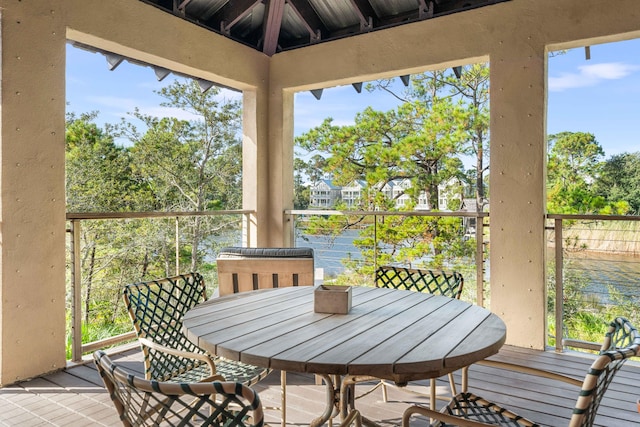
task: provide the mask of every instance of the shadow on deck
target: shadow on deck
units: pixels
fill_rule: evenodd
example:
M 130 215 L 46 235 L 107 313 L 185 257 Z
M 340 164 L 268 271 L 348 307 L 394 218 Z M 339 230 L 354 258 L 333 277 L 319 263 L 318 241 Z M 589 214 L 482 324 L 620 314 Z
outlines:
M 72 426 L 118 426 L 120 422 L 93 363 L 86 363 L 49 375 L 0 389 L 0 426 L 39 426 L 43 425 Z M 469 371 L 470 390 L 515 410 L 522 415 L 549 426 L 567 426 L 578 391 L 565 384 L 556 384 L 549 380 L 483 366 L 473 365 Z M 636 385 L 640 383 L 640 364 L 631 361 L 625 365 L 610 387 L 600 409 L 595 425 L 603 427 L 627 427 L 640 425 L 640 416 L 635 406 L 640 393 Z M 325 396 L 324 387 L 315 383 L 312 375 L 287 373 L 287 425 L 305 426 L 323 411 Z M 589 356 L 572 353 L 541 352 L 505 346 L 495 358 L 562 373 L 579 378 L 584 376 L 592 360 Z M 399 426 L 403 410 L 411 403 L 428 404 L 428 399 L 408 392 L 391 388 L 389 392 L 389 403 L 382 402 L 381 392 L 377 391 L 357 401 L 357 407 L 369 418 L 386 426 Z M 279 372 L 273 372 L 266 380 L 255 387 L 259 392 L 265 406 L 273 406 L 279 404 Z M 142 373 L 141 354 L 136 348 L 113 355 L 113 359 L 130 370 Z M 278 412 L 266 411 L 266 420 L 273 426 L 279 425 Z M 428 381 L 412 383 L 411 387 L 428 387 Z M 426 425 L 425 421 L 416 419 L 415 426 Z M 359 385 L 362 389 L 366 391 L 366 385 Z M 439 385 L 447 386 L 443 380 Z

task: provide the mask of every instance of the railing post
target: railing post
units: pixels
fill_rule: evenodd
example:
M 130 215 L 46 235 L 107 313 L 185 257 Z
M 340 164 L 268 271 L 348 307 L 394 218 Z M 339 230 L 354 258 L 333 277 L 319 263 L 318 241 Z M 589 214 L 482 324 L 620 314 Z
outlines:
M 378 258 L 377 260 L 378 253 L 378 249 L 377 242 L 378 244 L 377 233 L 377 215 L 374 215 L 374 283 L 375 281 L 375 276 L 378 266 Z
M 285 239 L 285 246 L 290 243 L 292 247 L 296 247 L 296 240 L 297 240 L 295 223 L 297 218 L 295 214 L 285 214 L 284 221 L 285 226 L 289 229 L 289 233 L 290 238 L 288 242 Z
M 476 271 L 477 293 L 477 305 L 484 308 L 484 217 L 480 216 L 476 216 Z
M 179 244 L 179 217 L 175 217 L 175 267 L 176 269 L 175 274 L 178 275 L 180 274 L 180 263 L 179 259 L 180 255 Z
M 252 217 L 252 213 L 245 213 L 242 217 L 242 237 L 241 246 L 248 247 L 252 247 L 252 223 L 251 225 Z M 292 232 L 294 232 L 294 225 L 292 222 L 291 226 L 292 228 Z
M 82 326 L 81 281 L 81 267 L 80 244 L 81 227 L 80 220 L 75 219 L 71 221 L 71 235 L 72 239 L 71 246 L 71 261 L 72 265 L 71 272 L 72 278 L 71 282 L 72 290 L 72 344 L 72 361 L 77 362 L 82 361 Z
M 556 342 L 555 347 L 557 352 L 563 352 L 563 319 L 564 305 L 563 282 L 563 240 L 562 219 L 558 218 L 554 220 L 555 240 L 555 290 L 556 294 L 555 303 L 555 326 L 556 330 L 555 337 Z

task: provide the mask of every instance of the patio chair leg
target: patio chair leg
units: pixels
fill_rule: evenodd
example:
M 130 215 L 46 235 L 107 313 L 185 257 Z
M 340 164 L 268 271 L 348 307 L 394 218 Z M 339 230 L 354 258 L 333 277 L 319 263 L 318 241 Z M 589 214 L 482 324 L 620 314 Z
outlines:
M 452 397 L 457 395 L 457 393 L 455 381 L 454 377 L 452 373 L 449 373 L 448 376 Z
M 468 390 L 468 372 L 469 366 L 466 366 L 462 368 L 461 392 L 465 394 Z
M 281 371 L 281 425 L 282 427 L 286 427 L 286 371 Z
M 436 410 L 436 380 L 437 379 L 434 378 L 430 379 L 430 409 L 435 410 Z

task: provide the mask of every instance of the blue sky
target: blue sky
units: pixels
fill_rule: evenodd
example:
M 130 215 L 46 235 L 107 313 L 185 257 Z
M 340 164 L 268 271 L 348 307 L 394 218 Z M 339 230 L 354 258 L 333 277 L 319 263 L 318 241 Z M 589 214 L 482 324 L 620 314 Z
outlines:
M 640 39 L 630 41 L 590 46 L 591 60 L 585 59 L 585 48 L 573 49 L 564 54 L 549 59 L 548 75 L 549 81 L 547 128 L 549 134 L 565 131 L 581 131 L 593 133 L 604 148 L 607 157 L 624 152 L 640 152 L 640 141 L 637 124 L 640 118 Z M 98 123 L 116 123 L 137 107 L 145 114 L 160 116 L 171 115 L 189 120 L 189 114 L 159 106 L 162 99 L 153 92 L 176 78 L 172 75 L 159 83 L 152 69 L 123 61 L 113 72 L 109 70 L 104 56 L 69 46 L 67 50 L 67 111 L 80 112 L 99 111 Z M 348 86 L 325 89 L 319 102 L 310 92 L 298 93 L 295 99 L 295 131 L 297 135 L 321 123 L 324 118 L 332 117 L 337 125 L 352 123 L 356 113 L 368 106 L 381 110 L 389 110 L 397 104 L 391 95 L 379 92 L 371 94 L 364 90 L 359 95 L 352 86 Z M 223 91 L 223 97 L 240 97 L 237 92 Z

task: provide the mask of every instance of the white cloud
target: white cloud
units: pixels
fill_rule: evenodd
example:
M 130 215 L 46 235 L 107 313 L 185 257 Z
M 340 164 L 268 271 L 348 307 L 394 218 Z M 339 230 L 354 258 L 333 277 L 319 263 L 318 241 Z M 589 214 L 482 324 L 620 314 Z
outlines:
M 140 107 L 139 110 L 141 114 L 147 115 L 160 118 L 167 117 L 173 117 L 182 120 L 192 121 L 201 120 L 202 117 L 181 109 L 172 107 L 152 106 L 154 107 Z
M 170 107 L 166 107 L 158 105 L 154 105 L 140 106 L 140 100 L 123 97 L 116 97 L 102 96 L 100 97 L 91 97 L 90 101 L 95 104 L 98 110 L 107 109 L 110 116 L 119 117 L 129 117 L 132 112 L 137 108 L 141 114 L 159 118 L 170 117 L 174 117 L 180 120 L 186 120 L 190 121 L 197 120 L 201 120 L 201 117 L 197 115 L 179 108 Z M 230 99 L 232 92 L 226 91 L 226 99 Z
M 549 91 L 562 91 L 567 89 L 597 85 L 604 80 L 615 80 L 624 78 L 637 71 L 640 70 L 640 66 L 636 65 L 627 64 L 619 62 L 605 63 L 579 66 L 577 73 L 564 73 L 557 77 L 549 77 Z
M 601 64 L 597 64 L 579 67 L 585 76 L 591 77 L 595 79 L 619 79 L 627 76 L 640 67 L 628 64 L 620 63 L 603 63 Z
M 88 101 L 99 106 L 119 109 L 125 112 L 127 111 L 131 111 L 135 108 L 136 104 L 135 100 L 130 98 L 113 96 L 94 96 L 86 98 Z

